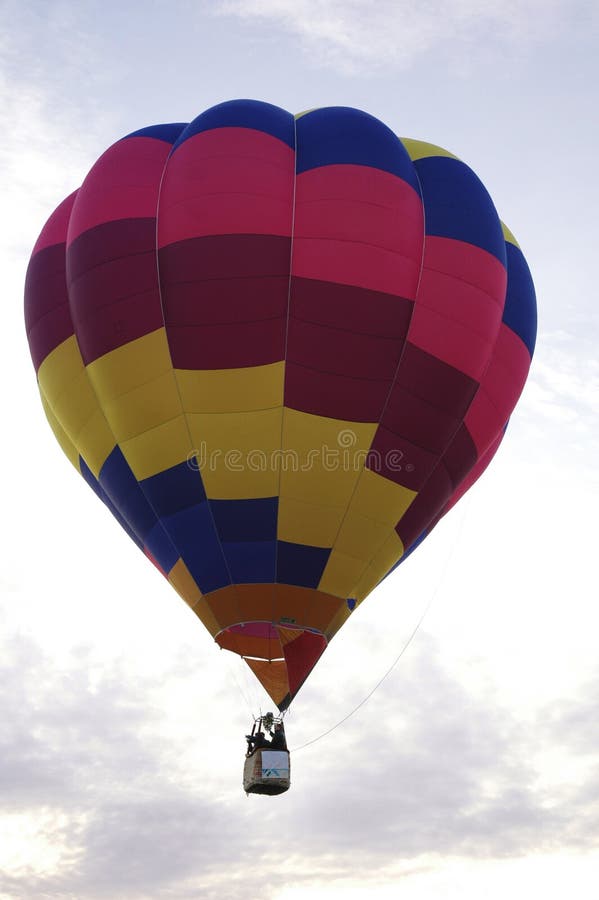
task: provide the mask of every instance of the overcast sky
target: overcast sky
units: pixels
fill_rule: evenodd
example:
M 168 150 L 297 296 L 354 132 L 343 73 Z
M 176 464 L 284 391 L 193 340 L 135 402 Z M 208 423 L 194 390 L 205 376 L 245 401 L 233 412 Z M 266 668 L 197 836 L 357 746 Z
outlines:
M 2 548 L 0 623 L 0 899 L 62 898 L 123 900 L 262 897 L 266 900 L 400 898 L 407 900 L 543 897 L 596 900 L 599 880 L 599 606 L 596 509 L 599 503 L 599 323 L 597 318 L 599 10 L 594 0 L 455 0 L 410 3 L 399 0 L 187 0 L 115 2 L 10 0 L 0 3 L 1 245 L 5 311 L 1 353 L 3 393 Z M 245 797 L 241 787 L 244 741 L 253 713 L 271 706 L 236 658 L 219 650 L 193 614 L 157 574 L 65 460 L 44 419 L 24 333 L 22 303 L 24 273 L 33 244 L 47 216 L 114 140 L 149 123 L 190 120 L 212 104 L 239 96 L 267 100 L 294 112 L 323 105 L 353 105 L 375 114 L 399 134 L 441 144 L 468 162 L 483 180 L 530 262 L 539 303 L 539 338 L 529 381 L 493 467 L 409 560 L 361 606 L 318 664 L 286 719 L 292 757 L 292 789 L 279 798 Z M 327 736 L 309 743 L 344 719 L 367 695 L 394 661 L 426 608 L 425 620 L 395 669 L 364 706 Z

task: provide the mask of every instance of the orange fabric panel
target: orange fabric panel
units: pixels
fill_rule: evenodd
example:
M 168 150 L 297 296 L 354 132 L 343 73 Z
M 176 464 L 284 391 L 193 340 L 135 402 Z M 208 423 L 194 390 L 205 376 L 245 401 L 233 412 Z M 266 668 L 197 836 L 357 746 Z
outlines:
M 270 662 L 262 660 L 250 659 L 244 659 L 271 698 L 278 707 L 289 694 L 289 686 L 287 674 L 287 666 L 283 660 Z
M 280 627 L 277 629 L 279 636 L 281 645 L 284 646 L 290 642 L 298 638 L 304 631 L 297 629 L 284 628 Z
M 275 588 L 276 598 L 276 616 L 275 621 L 281 623 L 285 628 L 286 620 L 295 619 L 290 624 L 313 629 L 323 632 L 328 624 L 345 602 L 339 598 L 319 590 L 285 584 L 276 584 Z
M 206 602 L 221 629 L 225 629 L 230 625 L 245 621 L 239 602 L 238 587 L 234 585 L 229 585 L 211 593 L 205 595 Z
M 226 649 L 244 656 L 259 657 L 264 660 L 281 659 L 283 654 L 280 642 L 275 639 L 264 637 L 247 636 L 236 632 L 236 633 L 226 630 L 218 635 L 216 640 L 221 648 Z
M 221 629 L 243 622 L 266 621 L 305 628 L 324 632 L 331 621 L 344 606 L 345 600 L 315 589 L 283 584 L 238 584 L 224 587 L 205 595 L 206 601 Z
M 253 621 L 271 621 L 273 617 L 273 584 L 239 584 L 224 587 L 205 595 L 207 601 L 222 629 L 226 629 L 232 625 Z

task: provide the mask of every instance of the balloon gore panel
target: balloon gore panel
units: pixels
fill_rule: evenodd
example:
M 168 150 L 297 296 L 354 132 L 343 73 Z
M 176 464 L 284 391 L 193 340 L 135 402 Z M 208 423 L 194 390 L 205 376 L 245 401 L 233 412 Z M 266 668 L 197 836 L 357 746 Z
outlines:
M 331 639 L 363 599 L 418 546 L 435 525 L 482 473 L 497 451 L 528 374 L 537 331 L 534 286 L 522 250 L 499 218 L 487 190 L 467 165 L 436 145 L 397 137 L 386 125 L 365 112 L 341 106 L 314 110 L 297 117 L 271 104 L 238 99 L 212 107 L 190 122 L 152 125 L 130 133 L 100 156 L 79 189 L 64 200 L 46 223 L 32 253 L 24 291 L 26 328 L 45 413 L 62 449 L 120 525 L 194 611 L 221 647 L 242 656 L 280 709 L 288 707 Z

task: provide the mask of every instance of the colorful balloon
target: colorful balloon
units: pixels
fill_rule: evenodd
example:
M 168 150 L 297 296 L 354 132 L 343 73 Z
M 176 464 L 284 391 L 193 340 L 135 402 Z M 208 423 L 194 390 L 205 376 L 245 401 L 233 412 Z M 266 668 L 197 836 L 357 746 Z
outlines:
M 536 332 L 535 294 L 527 263 L 479 179 L 465 164 L 440 147 L 398 137 L 378 119 L 352 108 L 322 108 L 297 116 L 266 103 L 244 100 L 215 105 L 188 124 L 154 125 L 128 135 L 105 151 L 83 182 L 53 213 L 36 243 L 27 274 L 25 304 L 27 332 L 45 411 L 62 449 L 126 531 L 186 601 L 221 646 L 242 656 L 282 711 L 286 708 L 330 641 L 355 608 L 425 535 L 485 468 L 498 447 L 529 370 Z

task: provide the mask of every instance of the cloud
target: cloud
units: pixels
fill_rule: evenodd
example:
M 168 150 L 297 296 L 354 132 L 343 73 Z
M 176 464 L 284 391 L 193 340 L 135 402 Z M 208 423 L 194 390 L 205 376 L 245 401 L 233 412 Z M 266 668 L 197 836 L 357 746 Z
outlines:
M 567 16 L 567 7 L 559 0 L 524 0 L 505 3 L 500 0 L 490 0 L 482 5 L 474 0 L 456 0 L 449 4 L 428 2 L 415 5 L 404 0 L 380 0 L 375 5 L 367 0 L 334 0 L 325 4 L 316 0 L 221 0 L 218 8 L 219 14 L 234 16 L 248 22 L 272 23 L 299 38 L 315 63 L 348 72 L 365 69 L 374 70 L 383 67 L 407 68 L 419 58 L 432 51 L 438 51 L 458 59 L 466 47 L 474 54 L 481 34 L 486 35 L 484 54 L 490 53 L 489 33 L 499 45 L 517 45 L 545 39 L 555 35 Z
M 525 855 L 563 845 L 582 850 L 591 844 L 589 823 L 596 824 L 595 793 L 577 794 L 575 786 L 539 785 L 538 758 L 546 742 L 585 715 L 581 705 L 559 706 L 539 723 L 520 721 L 483 693 L 476 698 L 443 667 L 432 639 L 421 639 L 397 686 L 392 705 L 402 714 L 386 717 L 376 705 L 346 728 L 292 757 L 292 790 L 281 798 L 243 798 L 239 777 L 242 761 L 241 736 L 229 725 L 214 732 L 214 710 L 209 714 L 207 732 L 201 712 L 178 728 L 167 726 L 160 702 L 166 683 L 173 695 L 196 694 L 191 665 L 176 663 L 159 679 L 151 674 L 136 680 L 124 661 L 114 661 L 92 679 L 93 658 L 83 646 L 56 665 L 32 638 L 14 637 L 4 649 L 0 698 L 3 813 L 20 817 L 37 839 L 1 870 L 0 891 L 14 899 L 35 896 L 102 898 L 189 897 L 241 899 L 247 895 L 247 879 L 258 867 L 264 879 L 264 898 L 276 897 L 282 885 L 308 886 L 317 879 L 332 884 L 354 877 L 374 882 L 431 855 L 483 860 Z M 596 750 L 596 732 L 577 728 L 578 737 L 566 749 L 570 764 Z M 577 825 L 571 828 L 569 809 L 575 809 Z
M 174 888 L 190 874 L 210 882 L 211 873 L 220 873 L 230 856 L 231 842 L 237 847 L 239 861 L 244 859 L 242 827 L 229 813 L 226 795 L 218 778 L 210 777 L 210 787 L 190 786 L 182 765 L 181 731 L 173 743 L 160 734 L 165 724 L 158 701 L 165 686 L 156 676 L 134 679 L 124 659 L 105 665 L 99 674 L 90 648 L 79 647 L 60 661 L 50 658 L 32 638 L 12 635 L 3 650 L 0 710 L 3 726 L 0 738 L 2 816 L 21 818 L 25 845 L 16 847 L 11 858 L 1 859 L 0 891 L 15 897 L 44 896 L 128 897 L 155 895 L 167 884 Z M 181 677 L 192 687 L 194 677 L 188 665 Z M 206 744 L 196 752 L 205 767 Z M 49 865 L 47 848 L 52 849 L 53 864 Z M 196 735 L 201 716 L 192 722 Z

